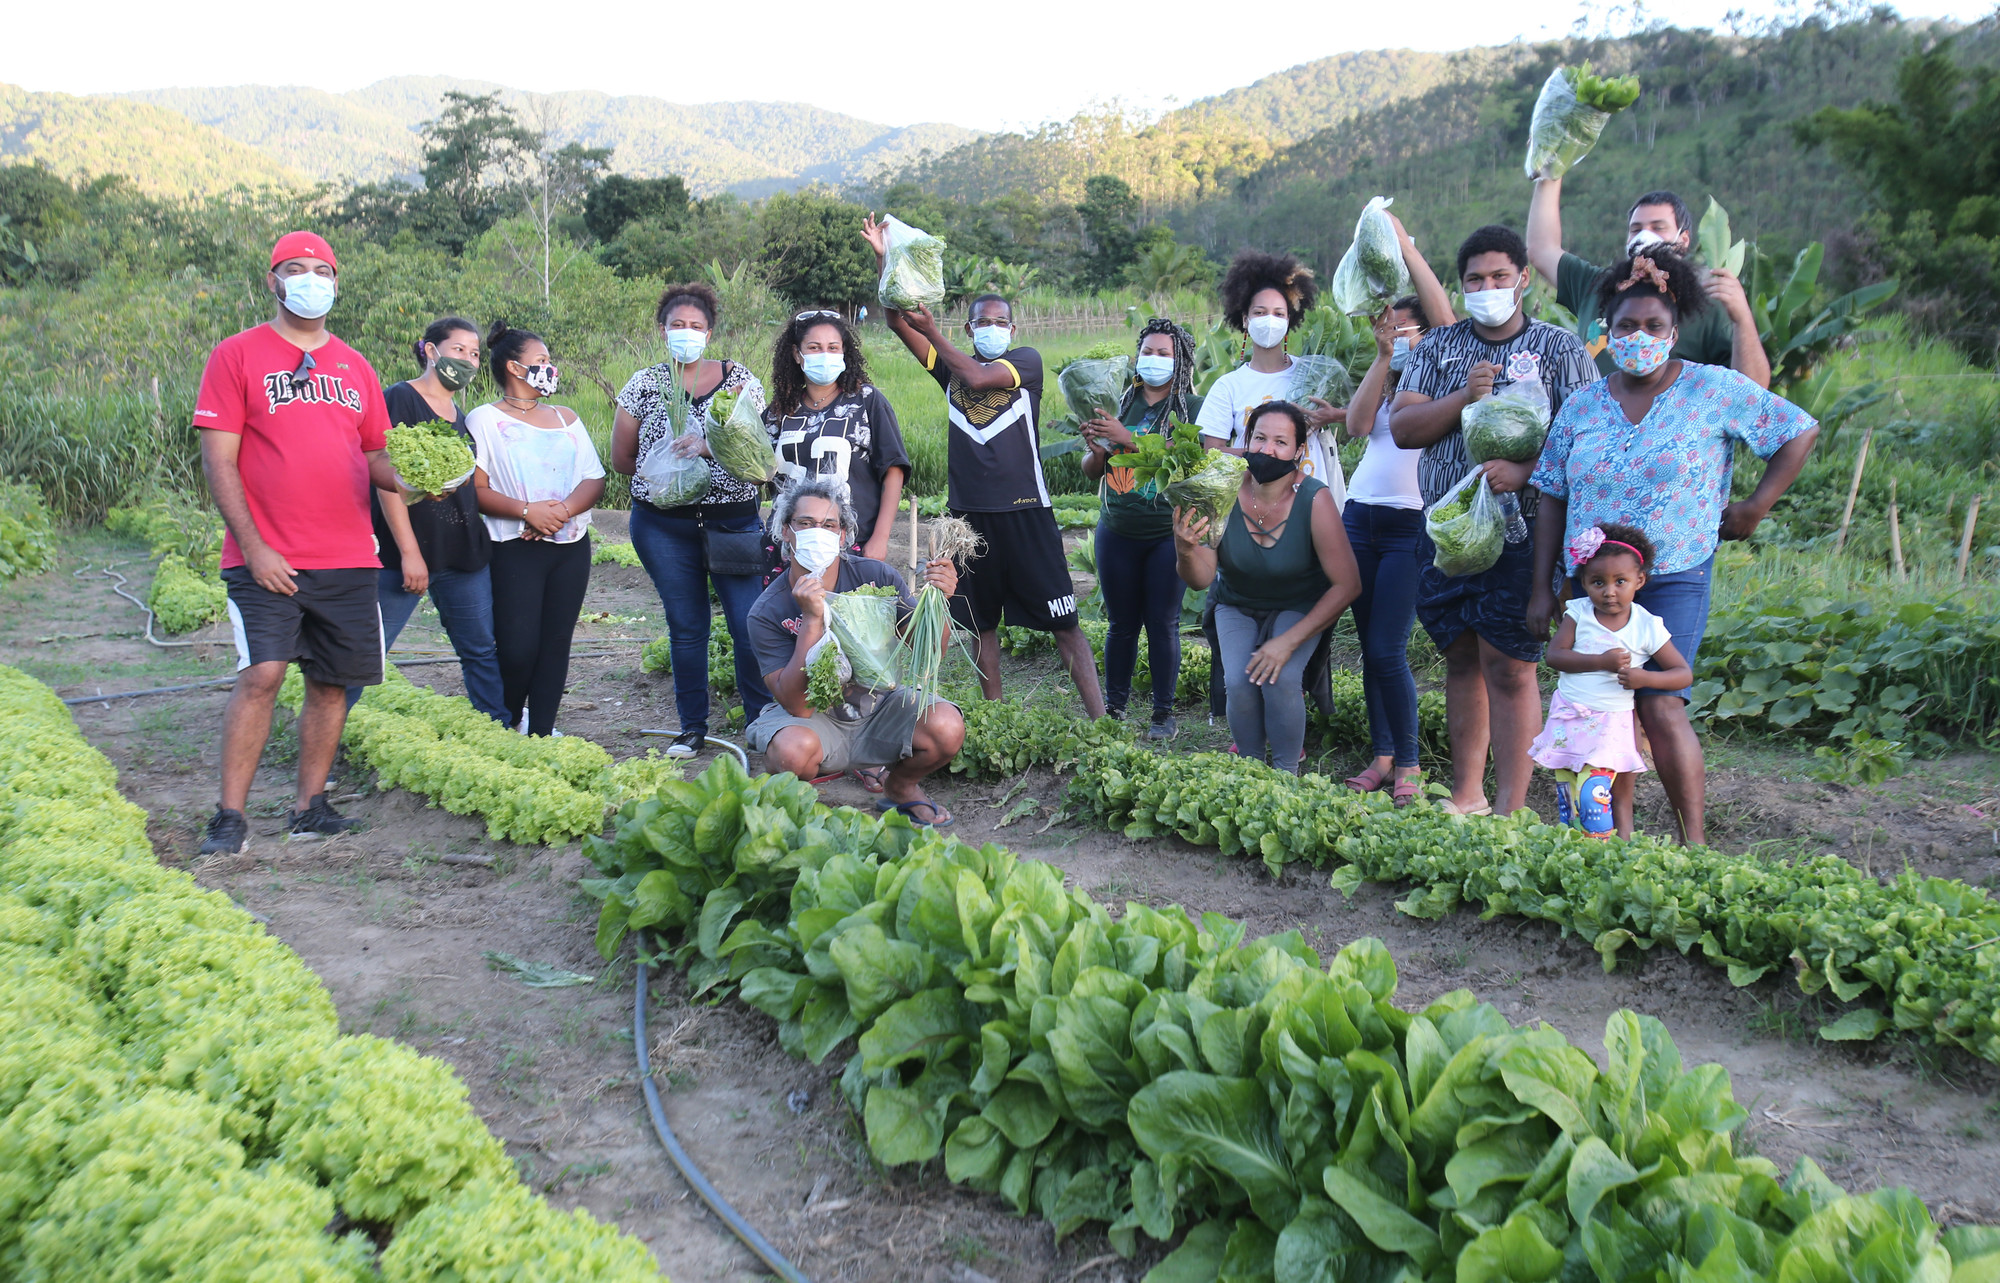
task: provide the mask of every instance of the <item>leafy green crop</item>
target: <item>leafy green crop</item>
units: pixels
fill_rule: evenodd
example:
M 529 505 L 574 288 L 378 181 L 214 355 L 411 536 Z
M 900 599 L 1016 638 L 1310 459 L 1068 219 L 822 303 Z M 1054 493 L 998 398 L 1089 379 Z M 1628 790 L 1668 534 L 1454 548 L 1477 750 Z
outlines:
M 1067 701 L 1060 705 L 1038 702 L 970 700 L 961 707 L 967 733 L 962 749 L 949 765 L 952 772 L 994 778 L 1016 775 L 1034 766 L 1059 772 L 1075 768 L 1087 751 L 1110 743 L 1130 743 L 1134 734 L 1129 725 L 1108 717 L 1093 721 L 1070 713 Z
M 1082 422 L 1103 415 L 1118 418 L 1120 397 L 1133 380 L 1132 357 L 1121 349 L 1120 353 L 1105 359 L 1079 359 L 1067 363 L 1058 376 L 1058 384 L 1070 413 Z
M 198 576 L 178 554 L 169 552 L 159 561 L 146 601 L 164 631 L 170 634 L 191 632 L 224 617 L 227 611 L 227 588 L 218 578 Z
M 1460 417 L 1467 453 L 1475 464 L 1497 459 L 1520 463 L 1535 462 L 1541 451 L 1551 419 L 1550 406 L 1545 392 L 1537 381 L 1523 379 L 1466 407 Z
M 606 540 L 593 540 L 593 544 L 591 560 L 593 565 L 602 565 L 613 564 L 626 567 L 639 567 L 641 563 L 632 543 Z
M 466 1089 L 449 1066 L 386 1039 L 340 1036 L 334 1003 L 300 959 L 229 899 L 158 863 L 146 832 L 146 813 L 120 798 L 112 765 L 88 745 L 53 692 L 14 669 L 0 668 L 0 1003 L 0 1275 L 9 1278 L 295 1279 L 315 1283 L 545 1277 L 630 1283 L 659 1277 L 645 1246 L 581 1214 L 558 1214 L 522 1187 L 503 1148 L 467 1105 Z M 389 1241 L 377 1273 L 374 1239 Z
M 708 409 L 709 424 L 706 435 L 712 455 L 719 466 L 739 480 L 760 484 L 770 482 L 776 474 L 778 461 L 758 408 L 748 397 L 728 392 L 719 392 L 711 399 Z
M 906 311 L 927 309 L 934 314 L 942 308 L 945 297 L 944 241 L 888 216 L 883 219 L 886 245 L 878 287 L 878 300 L 887 308 Z
M 1636 76 L 1610 80 L 1591 74 L 1587 64 L 1578 68 L 1558 67 L 1551 73 L 1540 92 L 1532 112 L 1525 169 L 1529 179 L 1561 177 L 1590 151 L 1612 113 L 1628 106 L 1637 99 L 1640 89 Z
M 2000 1233 L 1968 1230 L 1941 1237 L 1923 1204 L 1905 1189 L 1850 1196 L 1804 1158 L 1786 1179 L 1769 1160 L 1736 1155 L 1731 1136 L 1747 1117 L 1719 1066 L 1685 1067 L 1663 1024 L 1625 1010 L 1607 1020 L 1603 1066 L 1547 1026 L 1521 1029 L 1462 989 L 1414 1013 L 1396 1005 L 1397 967 L 1379 940 L 1358 939 L 1324 962 L 1295 930 L 1254 940 L 1225 916 L 1127 903 L 1117 919 L 1047 865 L 876 816 L 816 804 L 811 788 L 787 775 L 751 780 L 730 759 L 620 811 L 614 838 L 585 844 L 603 875 L 585 888 L 605 900 L 599 947 L 610 958 L 631 930 L 651 931 L 701 994 L 729 985 L 776 1022 L 785 1049 L 819 1064 L 854 1040 L 840 1082 L 876 1160 L 891 1166 L 943 1158 L 945 1175 L 1047 1219 L 1059 1237 L 1097 1221 L 1120 1253 L 1188 1233 L 1148 1279 L 1455 1280 L 1846 1279 L 1863 1259 L 1876 1279 L 1947 1279 L 1955 1262 L 1984 1270 L 2000 1247 Z
M 712 617 L 709 639 L 708 667 L 711 684 L 725 694 L 733 694 L 737 688 L 735 672 L 733 639 L 723 621 Z M 641 669 L 647 673 L 670 674 L 672 670 L 671 639 L 668 634 L 643 644 L 641 655 Z
M 1333 884 L 1350 889 L 1363 880 L 1413 882 L 1418 889 L 1398 905 L 1413 916 L 1438 918 L 1465 904 L 1552 921 L 1592 942 L 1610 969 L 1622 948 L 1670 943 L 1684 953 L 1697 949 L 1744 986 L 1778 970 L 1795 975 L 1802 990 L 1852 1002 L 1872 993 L 1887 1009 L 1868 1036 L 1895 1027 L 2000 1063 L 2000 907 L 1976 887 L 1906 871 L 1887 884 L 1832 854 L 1787 864 L 1643 837 L 1605 842 L 1523 815 L 1468 825 L 1427 806 L 1396 812 L 1382 795 L 1357 795 L 1320 776 L 1291 777 L 1233 755 L 1165 756 L 1124 744 L 1088 752 L 1069 788 L 1070 809 L 1137 839 L 1174 833 L 1186 841 L 1261 857 L 1275 873 L 1287 862 L 1340 863 Z
M 439 419 L 421 423 L 398 426 L 389 431 L 386 438 L 389 456 L 403 482 L 411 491 L 424 495 L 433 495 L 462 482 L 475 469 L 475 459 L 468 444 L 455 427 Z
M 898 595 L 895 588 L 864 586 L 846 592 L 830 594 L 825 598 L 827 628 L 850 665 L 854 681 L 872 690 L 892 690 L 901 680 L 898 623 Z
M 1395 227 L 1387 210 L 1393 198 L 1377 196 L 1368 201 L 1357 221 L 1352 241 L 1336 268 L 1331 286 L 1333 306 L 1346 316 L 1372 316 L 1412 289 L 1412 280 Z
M 1507 522 L 1482 473 L 1474 470 L 1425 515 L 1426 530 L 1435 548 L 1434 562 L 1439 572 L 1451 576 L 1477 575 L 1492 567 L 1504 549 Z
M 0 477 L 0 580 L 35 574 L 48 568 L 53 560 L 53 535 L 45 502 L 39 489 L 31 484 Z
M 840 654 L 836 643 L 821 646 L 818 654 L 807 670 L 807 702 L 816 710 L 834 710 L 839 708 L 844 700 L 843 684 L 838 673 Z

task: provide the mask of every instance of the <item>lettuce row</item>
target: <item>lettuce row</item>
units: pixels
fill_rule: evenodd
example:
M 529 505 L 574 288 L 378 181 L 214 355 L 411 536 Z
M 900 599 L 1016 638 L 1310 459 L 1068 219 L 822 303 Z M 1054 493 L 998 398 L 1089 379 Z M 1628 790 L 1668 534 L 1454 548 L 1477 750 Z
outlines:
M 1740 986 L 1787 969 L 1807 994 L 1829 990 L 1844 1003 L 1873 995 L 1887 1009 L 1853 1011 L 1826 1034 L 1845 1039 L 1869 1039 L 1890 1028 L 1916 1033 L 2000 1063 L 2000 906 L 1977 887 L 1908 871 L 1886 883 L 1831 854 L 1784 864 L 1646 837 L 1605 842 L 1525 816 L 1464 823 L 1427 806 L 1396 811 L 1382 795 L 1358 795 L 1320 776 L 1292 777 L 1231 754 L 1164 756 L 1119 743 L 1087 752 L 1068 790 L 1070 810 L 1135 838 L 1165 835 L 1262 858 L 1275 875 L 1290 861 L 1336 866 L 1333 885 L 1350 890 L 1362 880 L 1412 883 L 1417 888 L 1397 906 L 1416 917 L 1442 917 L 1464 904 L 1481 905 L 1487 917 L 1509 913 L 1550 921 L 1594 943 L 1609 971 L 1623 948 L 1671 944 L 1684 954 L 1697 949 Z
M 466 699 L 415 686 L 391 665 L 381 686 L 370 687 L 349 715 L 341 741 L 352 757 L 376 771 L 382 783 L 426 796 L 433 804 L 455 814 L 481 816 L 491 839 L 556 844 L 603 830 L 606 811 L 629 797 L 647 794 L 663 779 L 679 776 L 679 767 L 654 753 L 614 763 L 608 751 L 581 737 L 527 737 L 511 731 L 473 708 Z M 292 670 L 280 698 L 296 710 L 304 694 L 301 678 Z
M 782 1045 L 817 1064 L 851 1047 L 840 1083 L 878 1161 L 894 1165 L 943 1158 L 946 1175 L 1046 1218 L 1061 1236 L 1097 1221 L 1127 1256 L 1142 1235 L 1181 1245 L 1147 1276 L 1149 1283 L 1228 1279 L 1429 1281 L 1922 1279 L 1983 1278 L 2000 1265 L 2000 1232 L 1972 1229 L 1940 1234 L 1923 1204 L 1906 1189 L 1848 1196 L 1806 1158 L 1787 1179 L 1768 1160 L 1735 1155 L 1730 1137 L 1745 1117 L 1720 1066 L 1686 1068 L 1659 1021 L 1620 1011 L 1607 1022 L 1603 1067 L 1548 1026 L 1518 1028 L 1462 990 L 1413 1013 L 1395 1005 L 1396 967 L 1379 940 L 1358 939 L 1324 962 L 1295 931 L 1253 940 L 1227 917 L 1127 904 L 1117 919 L 1046 864 L 817 801 L 812 789 L 787 775 L 749 779 L 727 760 L 620 810 L 612 838 L 585 842 L 603 877 L 585 887 L 605 900 L 598 945 L 610 958 L 635 928 L 651 932 L 700 993 L 729 989 L 778 1021 Z
M 340 1036 L 334 1005 L 309 969 L 237 906 L 155 861 L 143 811 L 120 798 L 112 765 L 87 744 L 54 694 L 17 670 L 0 667 L 0 1277 L 360 1280 L 657 1280 L 645 1247 L 580 1214 L 561 1215 L 520 1187 L 505 1152 L 467 1105 L 466 1090 L 449 1066 L 384 1039 Z M 391 1240 L 378 1262 L 373 1241 Z

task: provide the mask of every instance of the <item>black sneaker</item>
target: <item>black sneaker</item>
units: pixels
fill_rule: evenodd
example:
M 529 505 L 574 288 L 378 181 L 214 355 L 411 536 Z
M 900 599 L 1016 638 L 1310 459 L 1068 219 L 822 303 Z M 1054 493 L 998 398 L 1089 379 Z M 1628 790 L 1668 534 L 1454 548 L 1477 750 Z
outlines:
M 203 840 L 198 850 L 200 855 L 241 853 L 248 850 L 249 832 L 247 822 L 242 811 L 218 807 L 206 827 Z
M 1161 741 L 1172 738 L 1177 733 L 1177 720 L 1173 715 L 1155 713 L 1146 733 L 1148 740 Z
M 684 731 L 676 736 L 666 751 L 666 756 L 670 758 L 691 758 L 701 751 L 706 735 L 705 730 L 697 729 Z
M 1126 720 L 1126 708 L 1122 705 L 1107 705 L 1105 712 L 1105 716 L 1115 721 L 1122 722 Z
M 363 821 L 341 816 L 328 804 L 325 792 L 313 797 L 308 809 L 288 814 L 286 840 L 311 840 L 345 835 L 363 827 Z

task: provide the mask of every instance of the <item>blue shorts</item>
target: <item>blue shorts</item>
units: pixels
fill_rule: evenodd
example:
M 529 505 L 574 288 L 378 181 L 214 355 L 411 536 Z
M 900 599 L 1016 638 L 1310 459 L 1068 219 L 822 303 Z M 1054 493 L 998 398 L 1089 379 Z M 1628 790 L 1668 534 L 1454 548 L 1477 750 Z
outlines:
M 1508 657 L 1531 664 L 1541 661 L 1546 641 L 1531 634 L 1526 627 L 1526 612 L 1533 579 L 1533 538 L 1505 545 L 1495 565 L 1476 575 L 1448 577 L 1435 568 L 1435 546 L 1420 526 L 1417 536 L 1417 555 L 1420 568 L 1416 598 L 1417 617 L 1438 650 L 1443 651 L 1469 630 Z
M 1661 618 L 1670 632 L 1673 644 L 1692 672 L 1697 667 L 1697 655 L 1709 615 L 1713 583 L 1714 557 L 1712 553 L 1708 560 L 1686 570 L 1650 576 L 1645 586 L 1634 596 L 1634 602 Z M 1673 695 L 1688 703 L 1691 697 L 1691 686 L 1675 690 L 1642 690 L 1634 693 L 1638 697 Z M 1572 577 L 1568 590 L 1573 597 L 1585 596 L 1580 582 Z M 1649 660 L 1643 667 L 1654 672 L 1665 671 L 1657 661 Z

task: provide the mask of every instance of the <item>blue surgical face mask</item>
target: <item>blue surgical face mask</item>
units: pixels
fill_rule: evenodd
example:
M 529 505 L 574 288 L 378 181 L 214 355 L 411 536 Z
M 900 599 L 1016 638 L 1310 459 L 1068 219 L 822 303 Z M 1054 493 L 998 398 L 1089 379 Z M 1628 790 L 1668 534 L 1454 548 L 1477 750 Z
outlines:
M 1138 356 L 1135 363 L 1136 374 L 1149 386 L 1155 388 L 1165 386 L 1172 378 L 1174 371 L 1174 359 L 1170 356 L 1148 354 Z
M 802 355 L 802 370 L 808 383 L 815 386 L 832 385 L 845 370 L 844 356 L 839 353 L 808 353 Z
M 973 334 L 974 347 L 978 356 L 987 361 L 997 360 L 1011 347 L 1012 330 L 1010 326 L 988 325 L 976 327 Z
M 670 354 L 675 361 L 684 365 L 700 359 L 708 343 L 707 332 L 686 328 L 667 330 L 666 343 Z
M 1398 336 L 1392 339 L 1392 349 L 1389 361 L 1391 371 L 1400 372 L 1406 367 L 1411 351 L 1411 341 L 1408 337 Z
M 332 278 L 308 272 L 293 276 L 280 278 L 283 289 L 283 304 L 287 310 L 304 319 L 318 319 L 327 315 L 334 303 L 338 288 Z

